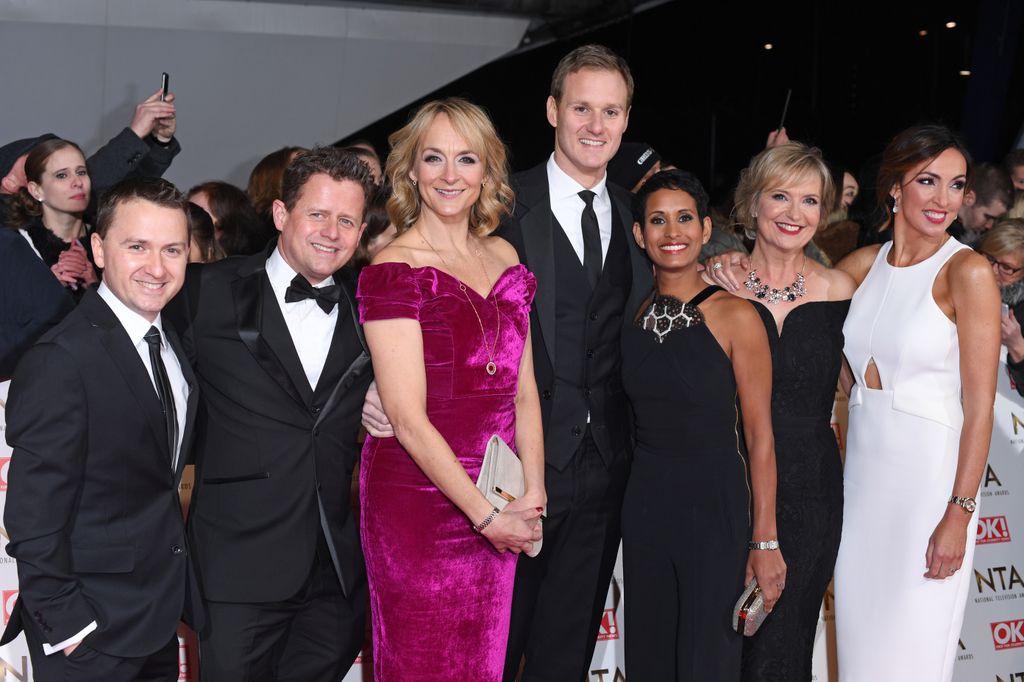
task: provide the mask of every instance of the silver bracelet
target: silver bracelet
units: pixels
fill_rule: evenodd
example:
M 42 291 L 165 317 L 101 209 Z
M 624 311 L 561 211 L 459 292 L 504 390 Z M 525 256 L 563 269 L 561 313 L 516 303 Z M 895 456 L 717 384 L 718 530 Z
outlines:
M 756 542 L 752 541 L 748 542 L 748 550 L 779 550 L 779 544 L 778 540 L 770 540 L 768 541 Z
M 472 528 L 476 533 L 481 534 L 483 530 L 491 524 L 501 511 L 497 507 L 493 507 L 491 512 L 478 524 L 473 525 Z

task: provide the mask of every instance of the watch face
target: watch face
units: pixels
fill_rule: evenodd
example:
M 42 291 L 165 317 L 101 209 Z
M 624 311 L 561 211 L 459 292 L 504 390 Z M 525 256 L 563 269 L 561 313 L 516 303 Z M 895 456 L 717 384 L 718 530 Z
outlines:
M 976 502 L 972 499 L 967 499 L 964 505 L 965 509 L 969 512 L 974 512 L 976 508 Z

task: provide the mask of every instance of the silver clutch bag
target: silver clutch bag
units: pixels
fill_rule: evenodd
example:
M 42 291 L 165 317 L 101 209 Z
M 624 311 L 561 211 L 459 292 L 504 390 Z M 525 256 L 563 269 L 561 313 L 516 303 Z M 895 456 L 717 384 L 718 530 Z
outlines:
M 768 615 L 765 609 L 764 597 L 756 579 L 754 577 L 743 591 L 735 605 L 732 617 L 732 627 L 738 633 L 745 636 L 751 636 L 755 634 Z
M 525 479 L 522 464 L 518 457 L 498 435 L 492 435 L 487 444 L 481 468 L 476 485 L 490 503 L 499 510 L 525 493 Z M 531 558 L 537 556 L 541 550 L 542 540 L 534 542 L 532 551 L 527 553 Z

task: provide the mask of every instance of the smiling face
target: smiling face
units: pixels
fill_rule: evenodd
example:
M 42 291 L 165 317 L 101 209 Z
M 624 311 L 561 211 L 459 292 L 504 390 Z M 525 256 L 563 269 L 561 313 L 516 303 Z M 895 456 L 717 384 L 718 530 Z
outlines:
M 644 204 L 643 227 L 638 223 L 634 223 L 634 238 L 659 271 L 682 270 L 695 264 L 702 246 L 710 238 L 712 226 L 710 216 L 700 220 L 696 199 L 688 192 L 677 189 L 659 189 L 647 196 Z
M 164 207 L 142 199 L 135 199 L 117 205 L 104 238 L 94 233 L 91 238 L 96 265 L 103 269 L 103 282 L 119 300 L 130 309 L 151 322 L 162 309 L 181 289 L 188 260 L 189 239 L 186 214 L 182 210 Z
M 41 201 L 45 209 L 62 213 L 81 214 L 87 208 L 90 197 L 91 184 L 84 156 L 78 149 L 69 145 L 55 151 L 46 159 L 44 170 L 38 182 L 28 181 L 28 189 L 31 195 Z
M 455 129 L 446 113 L 438 113 L 422 136 L 413 168 L 408 177 L 416 182 L 423 210 L 433 214 L 446 222 L 467 220 L 474 205 L 480 197 L 482 183 L 485 177 L 485 165 L 479 154 L 470 148 L 469 143 Z
M 560 102 L 549 96 L 547 103 L 547 119 L 556 131 L 555 161 L 564 172 L 585 187 L 591 187 L 603 177 L 608 163 L 617 151 L 628 123 L 629 110 L 627 85 L 621 74 L 615 71 L 584 68 L 566 76 Z
M 302 186 L 292 209 L 288 209 L 283 201 L 275 200 L 272 208 L 275 224 L 280 233 L 278 248 L 286 263 L 294 270 L 315 285 L 330 277 L 350 260 L 358 244 L 365 225 L 363 218 L 365 206 L 365 195 L 362 185 L 352 180 L 335 180 L 325 173 L 314 173 Z
M 759 193 L 754 212 L 757 223 L 757 240 L 773 245 L 785 251 L 801 251 L 813 237 L 821 218 L 821 178 L 807 175 L 778 181 L 768 185 L 765 190 Z
M 895 228 L 905 226 L 925 235 L 938 236 L 945 232 L 956 216 L 964 200 L 967 166 L 964 156 L 957 149 L 949 148 L 934 158 L 921 164 L 906 175 L 899 186 L 894 187 L 891 193 L 899 209 L 895 216 Z

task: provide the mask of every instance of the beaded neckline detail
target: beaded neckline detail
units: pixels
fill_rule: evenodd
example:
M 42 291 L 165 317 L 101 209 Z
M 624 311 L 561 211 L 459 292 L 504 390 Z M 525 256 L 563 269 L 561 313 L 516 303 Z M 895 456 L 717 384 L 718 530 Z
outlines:
M 656 294 L 644 314 L 637 320 L 636 324 L 643 329 L 654 333 L 659 343 L 663 343 L 666 336 L 673 331 L 698 326 L 704 323 L 704 315 L 697 306 L 692 303 L 685 303 L 672 296 Z

